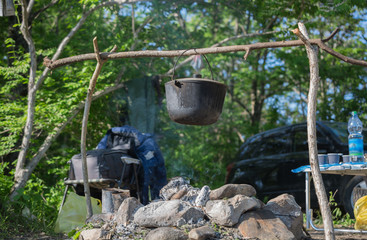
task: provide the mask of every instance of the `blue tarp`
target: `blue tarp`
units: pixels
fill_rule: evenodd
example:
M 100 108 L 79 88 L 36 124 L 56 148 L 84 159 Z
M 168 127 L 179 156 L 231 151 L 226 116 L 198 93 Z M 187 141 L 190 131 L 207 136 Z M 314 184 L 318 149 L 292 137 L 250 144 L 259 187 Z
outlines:
M 158 145 L 151 134 L 143 133 L 140 132 L 136 129 L 130 126 L 126 125 L 122 127 L 116 127 L 109 129 L 103 139 L 98 143 L 97 149 L 102 149 L 119 148 L 118 143 L 114 142 L 114 136 L 118 135 L 122 138 L 128 139 L 132 140 L 131 149 L 141 161 L 144 173 L 143 177 L 142 198 L 142 204 L 146 205 L 149 201 L 149 188 L 150 190 L 150 195 L 152 200 L 159 198 L 159 192 L 163 186 L 167 184 L 166 170 L 163 156 L 160 150 Z

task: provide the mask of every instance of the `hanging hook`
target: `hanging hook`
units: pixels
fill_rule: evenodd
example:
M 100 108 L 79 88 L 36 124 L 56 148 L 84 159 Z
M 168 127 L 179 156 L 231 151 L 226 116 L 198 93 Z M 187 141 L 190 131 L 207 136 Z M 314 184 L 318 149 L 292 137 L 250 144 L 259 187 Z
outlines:
M 172 81 L 174 80 L 176 86 L 181 87 L 182 85 L 182 83 L 181 83 L 175 79 L 175 81 L 174 78 L 175 70 L 177 64 L 179 59 L 180 59 L 181 55 L 182 57 L 184 53 L 190 50 L 194 50 L 197 54 L 198 55 L 203 55 L 209 67 L 211 74 L 212 80 L 214 80 L 213 76 L 213 72 L 209 62 L 206 56 L 204 55 L 206 54 L 199 54 L 196 50 L 195 48 L 191 49 L 188 49 L 182 52 L 180 56 L 178 58 L 174 65 L 172 77 Z

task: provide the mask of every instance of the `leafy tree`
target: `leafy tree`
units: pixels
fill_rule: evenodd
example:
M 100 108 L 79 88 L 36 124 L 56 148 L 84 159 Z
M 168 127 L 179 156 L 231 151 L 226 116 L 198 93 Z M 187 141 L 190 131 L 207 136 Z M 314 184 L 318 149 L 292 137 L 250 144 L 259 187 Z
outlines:
M 15 183 L 20 183 L 18 200 L 24 204 L 18 209 L 33 206 L 23 197 L 33 191 L 35 195 L 44 194 L 50 205 L 59 201 L 62 190 L 62 179 L 66 176 L 68 159 L 79 151 L 81 114 L 89 80 L 95 68 L 95 61 L 87 61 L 62 67 L 51 72 L 42 65 L 42 59 L 46 57 L 55 59 L 93 52 L 92 39 L 97 35 L 100 51 L 109 51 L 116 43 L 117 51 L 140 50 L 164 50 L 183 49 L 297 39 L 289 31 L 301 20 L 305 22 L 313 38 L 327 37 L 337 26 L 342 30 L 327 43 L 337 51 L 352 57 L 365 59 L 366 31 L 364 24 L 367 5 L 366 1 L 288 1 L 282 0 L 248 1 L 170 1 L 169 5 L 158 1 L 139 1 L 129 4 L 121 4 L 125 1 L 108 2 L 95 0 L 71 1 L 19 1 L 17 16 L 2 18 L 0 22 L 0 65 L 0 128 L 1 138 L 0 153 L 2 165 L 0 189 L 4 194 L 12 188 L 9 179 L 15 177 Z M 208 184 L 213 188 L 224 184 L 225 167 L 235 156 L 236 151 L 242 140 L 258 132 L 281 125 L 305 120 L 308 83 L 308 65 L 304 49 L 295 47 L 287 49 L 271 49 L 251 52 L 245 61 L 242 53 L 232 53 L 207 56 L 214 72 L 214 78 L 229 86 L 222 115 L 216 124 L 204 127 L 184 126 L 171 122 L 165 108 L 165 99 L 161 108 L 155 133 L 165 157 L 169 177 L 180 175 L 191 178 L 193 184 L 198 186 Z M 164 83 L 170 80 L 175 59 L 163 58 L 138 58 L 107 61 L 97 82 L 96 99 L 93 103 L 89 120 L 87 149 L 93 149 L 109 127 L 130 124 L 126 81 L 145 76 L 161 75 L 160 93 L 164 93 Z M 321 84 L 319 93 L 318 120 L 346 121 L 349 111 L 356 110 L 362 112 L 362 119 L 366 117 L 366 71 L 361 67 L 348 65 L 326 54 L 320 53 L 320 66 Z M 176 68 L 175 77 L 192 76 L 193 70 L 188 63 Z M 19 28 L 24 16 L 21 10 L 27 4 L 34 4 L 29 14 L 28 28 Z M 28 29 L 36 49 L 32 54 L 31 44 L 24 39 Z M 208 67 L 204 64 L 203 77 L 211 76 Z M 16 169 L 16 162 L 25 164 Z M 41 215 L 56 217 L 55 213 Z M 31 165 L 30 171 L 22 171 Z M 182 57 L 179 62 L 187 61 Z M 26 115 L 33 112 L 33 117 Z

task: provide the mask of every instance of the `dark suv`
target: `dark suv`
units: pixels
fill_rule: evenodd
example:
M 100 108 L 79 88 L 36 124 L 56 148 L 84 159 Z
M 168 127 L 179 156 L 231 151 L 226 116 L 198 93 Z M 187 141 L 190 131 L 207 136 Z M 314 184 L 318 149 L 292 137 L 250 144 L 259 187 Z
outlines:
M 270 199 L 284 193 L 288 193 L 293 195 L 300 206 L 305 207 L 305 173 L 293 173 L 290 171 L 304 165 L 309 165 L 307 134 L 307 123 L 302 123 L 278 128 L 263 132 L 248 138 L 240 148 L 238 155 L 235 161 L 227 167 L 226 183 L 246 183 L 254 186 L 257 191 L 257 197 L 262 200 Z M 317 142 L 319 154 L 324 153 L 339 153 L 348 154 L 348 135 L 346 123 L 326 122 L 317 122 Z M 358 187 L 367 188 L 364 178 L 359 176 L 345 176 L 322 174 L 327 194 L 331 191 L 335 195 L 335 199 L 339 206 L 342 206 L 353 217 L 353 188 Z M 312 207 L 317 207 L 317 199 L 313 190 L 311 197 Z M 364 139 L 367 139 L 367 132 L 364 128 Z M 363 148 L 367 149 L 366 144 Z

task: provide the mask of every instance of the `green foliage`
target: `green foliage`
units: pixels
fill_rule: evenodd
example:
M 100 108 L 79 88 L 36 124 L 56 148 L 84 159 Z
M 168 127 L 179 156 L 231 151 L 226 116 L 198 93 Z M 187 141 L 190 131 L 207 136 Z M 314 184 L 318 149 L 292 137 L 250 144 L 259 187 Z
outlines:
M 117 52 L 132 50 L 170 50 L 208 47 L 235 35 L 275 31 L 275 34 L 234 39 L 223 45 L 238 45 L 262 42 L 298 39 L 289 30 L 297 27 L 297 22 L 301 21 L 305 23 L 311 38 L 325 38 L 338 26 L 342 30 L 326 44 L 344 55 L 365 60 L 366 38 L 365 20 L 367 5 L 365 1 L 322 0 L 302 1 L 273 0 L 257 1 L 239 1 L 173 1 L 169 4 L 164 4 L 160 1 L 137 2 L 133 5 L 135 13 L 133 22 L 131 4 L 106 7 L 93 12 L 67 44 L 59 58 L 94 52 L 92 39 L 97 36 L 100 50 L 106 52 L 116 45 Z M 184 126 L 171 122 L 165 109 L 165 99 L 161 105 L 155 134 L 165 158 L 168 177 L 181 176 L 189 178 L 194 186 L 209 185 L 212 189 L 224 183 L 226 167 L 234 158 L 242 140 L 256 133 L 289 123 L 305 121 L 307 110 L 306 102 L 309 83 L 309 69 L 307 56 L 303 47 L 253 50 L 247 60 L 242 59 L 244 52 L 207 55 L 213 69 L 214 79 L 226 84 L 228 88 L 222 114 L 218 122 L 210 126 Z M 67 176 L 68 166 L 67 161 L 75 154 L 80 152 L 82 110 L 70 121 L 39 163 L 30 180 L 15 203 L 8 205 L 5 199 L 12 186 L 15 163 L 22 139 L 27 111 L 28 82 L 30 66 L 28 47 L 20 33 L 18 17 L 10 17 L 0 20 L 0 158 L 2 162 L 0 176 L 0 191 L 3 202 L 0 221 L 11 233 L 16 230 L 10 226 L 23 225 L 32 230 L 39 226 L 48 229 L 56 217 L 56 207 L 60 201 L 63 187 L 61 179 Z M 37 92 L 33 133 L 27 157 L 28 163 L 38 151 L 46 138 L 55 133 L 55 128 L 66 122 L 85 99 L 89 81 L 95 69 L 96 61 L 86 61 L 55 69 L 44 80 Z M 317 113 L 317 120 L 346 121 L 352 109 L 359 111 L 362 120 L 366 118 L 366 72 L 364 67 L 350 65 L 320 51 L 320 84 Z M 59 1 L 54 6 L 44 9 L 49 0 L 35 1 L 32 14 L 31 33 L 37 49 L 37 81 L 45 69 L 41 62 L 44 57 L 52 58 L 62 40 L 80 20 L 82 15 L 102 2 L 98 0 Z M 91 108 L 88 125 L 87 149 L 93 149 L 109 128 L 129 124 L 128 90 L 126 86 L 94 101 Z M 107 61 L 98 79 L 96 91 L 102 91 L 108 87 L 144 76 L 162 75 L 172 68 L 176 58 L 132 58 Z M 188 64 L 176 70 L 176 77 L 192 76 L 193 69 Z M 25 221 L 21 214 L 22 209 L 28 209 L 39 221 Z M 171 77 L 162 77 L 159 91 L 164 96 L 164 84 Z M 208 66 L 204 65 L 202 73 L 205 77 L 211 76 Z M 333 214 L 339 219 L 344 219 L 337 210 Z
M 13 151 L 16 144 L 19 140 L 20 134 L 25 123 L 24 114 L 25 109 L 24 105 L 26 101 L 25 97 L 22 93 L 22 89 L 27 82 L 27 78 L 25 76 L 29 69 L 29 54 L 23 54 L 23 50 L 16 50 L 15 41 L 11 38 L 7 38 L 5 42 L 9 57 L 12 61 L 12 65 L 9 67 L 0 66 L 0 80 L 1 85 L 0 92 L 0 99 L 1 103 L 0 114 L 0 131 L 1 133 L 0 138 L 2 143 L 0 147 L 0 156 L 3 156 Z
M 0 166 L 0 229 L 1 229 L 0 233 L 0 237 L 6 237 L 2 234 L 8 233 L 7 229 L 10 228 L 10 216 L 12 216 L 8 214 L 6 203 L 8 201 L 8 197 L 7 196 L 13 184 L 12 177 L 5 174 L 9 169 L 8 167 L 9 163 L 4 163 L 2 162 Z
M 10 190 L 13 184 L 12 177 L 6 174 L 7 171 L 9 171 L 9 163 L 2 162 L 0 166 L 0 201 L 1 203 L 6 202 L 6 197 Z
M 347 213 L 343 214 L 343 213 L 336 202 L 334 197 L 336 192 L 333 195 L 333 192 L 329 192 L 329 204 L 332 209 L 332 213 L 333 223 L 335 225 L 340 225 L 346 227 L 353 227 L 355 222 L 355 219 L 351 219 L 350 215 Z
M 94 226 L 90 223 L 83 226 L 84 227 L 74 229 L 67 234 L 67 236 L 74 240 L 80 239 L 79 238 L 79 237 L 81 233 L 83 230 L 92 229 L 93 227 Z
M 2 231 L 0 231 L 0 238 L 18 235 L 27 235 L 32 233 L 45 232 L 52 235 L 54 222 L 58 212 L 58 206 L 61 200 L 63 191 L 63 185 L 61 181 L 59 181 L 53 186 L 46 186 L 42 180 L 33 175 L 25 188 L 20 190 L 20 194 L 12 201 L 10 202 L 7 196 L 13 183 L 12 177 L 8 175 L 9 167 L 9 163 L 1 163 L 0 168 L 0 227 Z
M 349 214 L 350 213 L 344 213 L 340 208 L 334 198 L 336 193 L 330 192 L 329 193 L 329 205 L 331 209 L 332 213 L 332 218 L 334 226 L 338 226 L 350 228 L 353 228 L 355 223 L 355 219 L 352 219 Z M 315 224 L 319 225 L 323 223 L 322 217 L 320 211 L 316 210 L 316 215 Z

